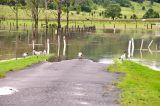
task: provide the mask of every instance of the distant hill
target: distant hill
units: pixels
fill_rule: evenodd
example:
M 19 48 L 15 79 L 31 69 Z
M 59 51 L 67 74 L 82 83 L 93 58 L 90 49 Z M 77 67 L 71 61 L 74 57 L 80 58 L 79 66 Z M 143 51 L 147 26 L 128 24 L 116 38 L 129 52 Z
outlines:
M 130 19 L 131 15 L 136 14 L 139 19 L 143 18 L 142 17 L 149 8 L 151 8 L 160 13 L 160 3 L 156 3 L 160 0 L 156 0 L 157 2 L 154 2 L 151 6 L 150 2 L 151 3 L 150 1 L 146 1 L 146 0 L 144 2 L 140 3 L 139 2 L 144 0 L 132 0 L 134 1 L 128 0 L 130 1 L 130 6 L 121 6 L 122 12 L 122 17 L 123 19 L 125 15 L 128 18 L 126 19 Z M 92 12 L 81 12 L 73 11 L 73 9 L 70 13 L 70 19 L 83 19 L 83 20 L 87 19 L 91 20 L 92 19 L 104 19 L 103 15 L 100 13 L 104 13 L 103 12 L 107 6 L 108 5 L 102 5 L 103 2 L 108 0 L 93 0 L 92 3 L 95 3 L 94 8 L 90 11 Z M 0 5 L 0 18 L 11 19 L 15 19 L 15 14 L 9 6 L 5 5 Z M 30 13 L 26 13 L 26 10 L 22 8 L 20 8 L 19 11 L 19 18 L 22 19 L 31 19 L 31 17 L 27 14 L 31 14 Z M 49 15 L 50 20 L 51 19 L 55 19 L 57 17 L 55 16 L 56 10 L 50 10 L 48 11 Z M 45 19 L 45 15 L 42 10 L 39 15 L 40 20 L 41 19 Z M 62 17 L 62 19 L 67 19 L 65 14 L 67 13 L 63 12 Z M 132 2 L 135 1 L 137 2 Z M 111 1 L 113 0 L 109 0 Z M 120 1 L 122 0 L 118 0 Z

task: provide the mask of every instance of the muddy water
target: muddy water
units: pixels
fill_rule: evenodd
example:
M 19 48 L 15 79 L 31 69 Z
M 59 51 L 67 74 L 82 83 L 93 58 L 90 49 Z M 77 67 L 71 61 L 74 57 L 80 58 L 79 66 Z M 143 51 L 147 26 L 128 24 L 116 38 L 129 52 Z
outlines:
M 70 38 L 68 42 L 67 59 L 77 58 L 77 54 L 81 51 L 83 53 L 83 57 L 86 58 L 103 63 L 113 62 L 112 59 L 117 58 L 119 58 L 122 53 L 128 49 L 128 43 L 131 38 L 134 38 L 135 47 L 134 56 L 131 58 L 138 62 L 144 63 L 144 64 L 152 66 L 154 68 L 160 69 L 160 31 L 158 30 L 148 30 L 140 29 L 118 30 L 114 31 L 113 29 L 108 29 L 104 30 L 99 30 L 95 33 L 91 33 L 81 34 L 80 35 L 72 33 Z M 28 52 L 30 56 L 31 54 L 32 56 L 32 38 L 31 34 L 32 34 L 29 30 L 28 34 L 26 31 L 19 32 L 16 32 L 0 31 L 0 60 L 9 59 L 17 57 L 21 57 L 24 52 Z M 36 45 L 36 50 L 39 50 L 43 51 L 45 48 L 45 36 L 44 38 L 45 33 L 41 32 L 39 34 L 38 41 L 38 45 Z M 56 53 L 57 45 L 56 35 L 50 33 L 50 37 L 49 35 L 51 46 L 51 53 Z M 144 39 L 144 41 L 142 51 L 140 51 L 141 43 L 142 39 Z M 150 49 L 151 51 L 148 50 L 148 46 L 153 39 L 152 45 L 151 43 Z

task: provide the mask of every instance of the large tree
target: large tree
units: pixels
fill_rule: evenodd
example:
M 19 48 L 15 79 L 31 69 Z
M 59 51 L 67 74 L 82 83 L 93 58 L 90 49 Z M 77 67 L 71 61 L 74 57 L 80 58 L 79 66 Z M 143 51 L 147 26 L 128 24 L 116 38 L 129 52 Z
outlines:
M 121 15 L 121 7 L 117 4 L 110 4 L 105 10 L 105 15 L 104 13 L 105 17 L 110 17 L 114 20 L 116 17 L 120 17 Z

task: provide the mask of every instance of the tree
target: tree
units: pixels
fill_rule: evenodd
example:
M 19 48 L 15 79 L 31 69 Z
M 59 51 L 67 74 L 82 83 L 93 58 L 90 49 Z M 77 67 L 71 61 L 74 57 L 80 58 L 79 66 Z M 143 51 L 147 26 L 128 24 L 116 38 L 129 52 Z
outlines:
M 84 0 L 83 2 L 83 0 L 79 3 L 81 6 L 81 11 L 87 12 L 91 12 L 92 10 L 92 8 L 94 4 L 92 0 Z
M 58 0 L 58 4 L 57 13 L 58 17 L 57 18 L 58 27 L 57 31 L 58 41 L 58 51 L 57 49 L 58 53 L 57 52 L 58 56 L 59 57 L 60 57 L 60 53 L 61 43 L 61 33 L 60 35 L 61 27 L 61 21 L 62 7 L 62 0 Z
M 130 7 L 131 5 L 130 0 L 112 0 L 114 1 L 120 5 L 121 6 L 126 7 Z
M 148 10 L 143 16 L 143 18 L 159 18 L 160 17 L 159 13 L 155 11 L 151 8 L 149 9 Z
M 82 11 L 87 12 L 91 12 L 92 8 L 90 6 L 86 5 L 82 5 L 81 8 Z
M 48 8 L 54 10 L 58 9 L 57 8 L 57 2 L 53 0 L 54 1 L 50 1 L 48 4 Z
M 16 29 L 17 31 L 19 27 L 18 24 L 18 8 L 21 7 L 19 6 L 23 4 L 21 4 L 22 0 L 7 0 L 7 4 L 8 4 L 15 14 L 16 20 Z
M 48 8 L 48 4 L 49 0 L 45 0 L 45 13 L 46 19 L 45 17 L 46 27 L 45 40 L 45 48 L 47 51 L 47 46 L 48 34 L 48 13 L 47 12 Z
M 121 15 L 121 9 L 119 5 L 115 4 L 110 4 L 105 10 L 105 14 L 104 12 L 105 17 L 110 17 L 114 20 L 116 17 L 120 17 Z
M 154 4 L 154 0 L 150 0 L 150 5 L 153 5 Z
M 41 5 L 42 7 L 42 2 L 45 2 L 42 0 L 27 0 L 27 4 L 26 9 L 27 11 L 26 12 L 29 10 L 31 14 L 32 15 L 28 15 L 31 16 L 34 23 L 33 26 L 34 24 L 33 28 L 34 26 L 33 35 L 33 40 L 35 40 L 35 37 L 38 38 L 38 28 L 39 14 L 41 10 L 40 9 Z
M 73 2 L 73 0 L 64 0 L 63 3 L 66 8 L 67 18 L 66 16 L 67 21 L 67 25 L 66 26 L 68 32 L 69 24 L 69 14 L 71 6 Z
M 26 1 L 27 0 L 19 0 L 19 3 L 23 6 L 25 6 L 27 4 Z

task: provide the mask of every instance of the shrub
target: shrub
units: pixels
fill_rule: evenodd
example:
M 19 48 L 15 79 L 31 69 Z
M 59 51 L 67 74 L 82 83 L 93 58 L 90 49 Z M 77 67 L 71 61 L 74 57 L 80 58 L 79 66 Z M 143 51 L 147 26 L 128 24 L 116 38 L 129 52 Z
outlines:
M 91 7 L 86 5 L 82 5 L 81 8 L 82 11 L 87 12 L 91 12 L 92 8 Z
M 136 14 L 132 14 L 134 15 L 131 15 L 130 19 L 137 19 L 138 18 Z
M 143 18 L 159 18 L 160 17 L 158 12 L 155 11 L 151 8 L 149 9 L 148 10 L 143 16 Z
M 124 19 L 127 19 L 127 17 L 128 16 L 124 15 Z
M 57 4 L 53 2 L 49 2 L 51 3 L 48 3 L 48 8 L 54 10 L 52 9 L 57 9 Z
M 144 7 L 143 5 L 142 10 L 145 10 L 145 6 Z

